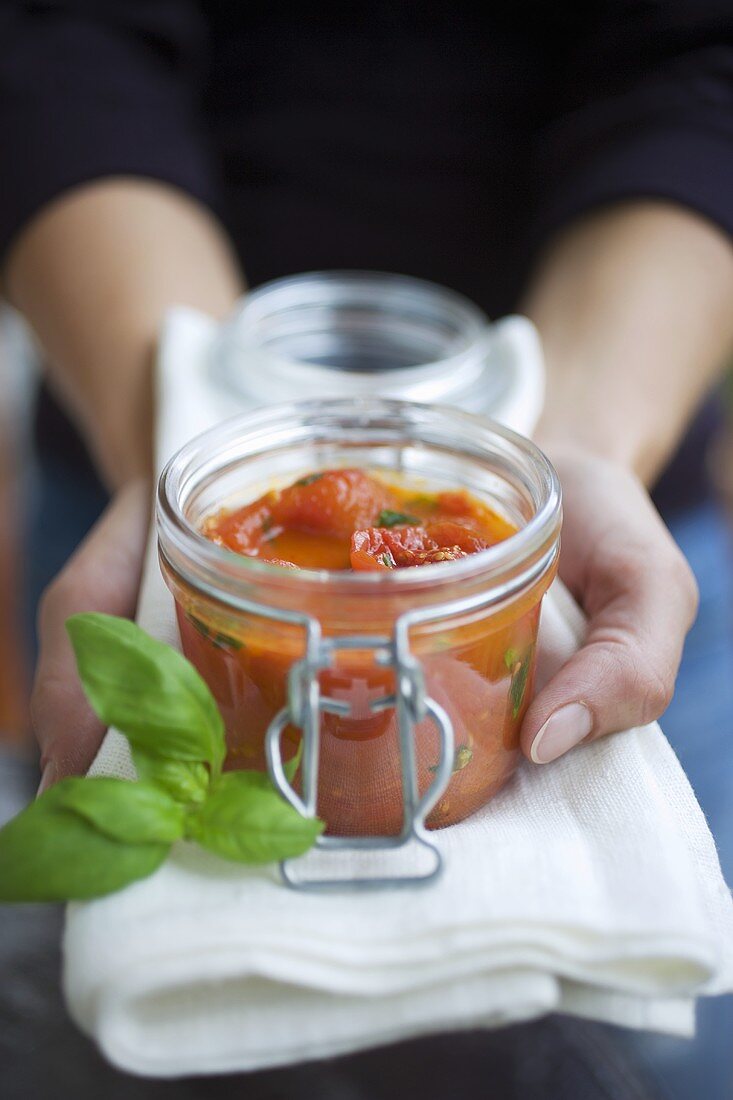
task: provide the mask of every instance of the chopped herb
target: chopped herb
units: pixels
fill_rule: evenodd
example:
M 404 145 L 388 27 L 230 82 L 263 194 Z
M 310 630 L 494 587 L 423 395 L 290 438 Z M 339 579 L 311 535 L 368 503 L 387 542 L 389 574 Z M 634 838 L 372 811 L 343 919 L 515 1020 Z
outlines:
M 375 526 L 386 528 L 390 528 L 398 525 L 411 524 L 419 524 L 420 521 L 418 517 L 408 514 L 396 511 L 385 509 L 380 512 L 377 518 Z
M 473 757 L 473 750 L 467 745 L 461 745 L 456 747 L 454 756 L 454 760 L 452 772 L 454 774 L 464 769 L 469 764 Z M 432 774 L 436 773 L 438 769 L 438 764 L 429 765 L 428 769 Z
M 261 526 L 261 530 L 264 536 L 262 541 L 265 543 L 272 543 L 282 532 L 282 527 L 275 527 L 274 518 L 270 515 L 266 515 L 263 520 Z
M 305 476 L 294 483 L 296 487 L 302 487 L 307 486 L 315 482 L 324 476 L 322 471 Z
M 228 634 L 210 629 L 205 623 L 190 612 L 186 612 L 186 617 L 196 630 L 201 635 L 213 644 L 221 648 L 230 648 L 236 650 L 243 648 L 244 643 Z
M 379 560 L 388 568 L 396 568 L 396 563 L 390 552 L 386 552 L 381 555 Z
M 473 751 L 468 745 L 461 745 L 456 748 L 455 754 L 453 771 L 454 773 L 459 771 L 466 767 L 473 757 Z
M 534 648 L 532 644 L 526 651 L 521 659 L 516 662 L 513 669 L 509 694 L 512 707 L 512 716 L 517 719 L 522 707 L 534 654 Z
M 185 616 L 192 625 L 203 637 L 208 638 L 210 637 L 210 631 L 206 624 L 191 613 L 190 611 L 185 612 Z
M 509 671 L 513 671 L 519 660 L 519 656 L 518 651 L 512 648 L 509 648 L 504 655 L 504 662 L 506 667 Z
M 213 644 L 221 648 L 229 648 L 235 650 L 240 650 L 245 645 L 242 641 L 231 636 L 221 632 L 216 632 L 211 638 Z

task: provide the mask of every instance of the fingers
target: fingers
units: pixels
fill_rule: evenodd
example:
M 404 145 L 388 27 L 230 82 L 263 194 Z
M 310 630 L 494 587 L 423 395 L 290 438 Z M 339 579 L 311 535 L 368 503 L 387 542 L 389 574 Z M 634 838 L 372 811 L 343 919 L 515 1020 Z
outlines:
M 535 763 L 549 763 L 579 743 L 654 720 L 662 714 L 671 700 L 686 633 L 693 622 L 697 606 L 697 589 L 692 572 L 638 483 L 624 472 L 604 473 L 593 495 L 573 482 L 566 508 L 569 519 L 564 577 L 590 617 L 584 645 L 557 673 L 531 703 L 522 725 L 521 742 L 524 754 Z
M 103 727 L 87 703 L 78 677 L 73 652 L 65 627 L 67 617 L 82 611 L 99 611 L 130 617 L 135 612 L 149 519 L 149 487 L 146 481 L 134 481 L 121 490 L 75 553 L 44 594 L 39 611 L 39 655 L 31 702 L 32 719 L 41 750 L 41 790 L 65 775 L 82 773 L 89 767 L 101 742 Z

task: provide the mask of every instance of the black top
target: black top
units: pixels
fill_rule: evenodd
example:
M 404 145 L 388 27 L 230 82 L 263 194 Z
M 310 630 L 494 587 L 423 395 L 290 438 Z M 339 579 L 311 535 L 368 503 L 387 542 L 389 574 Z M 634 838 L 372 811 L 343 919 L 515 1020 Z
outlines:
M 83 181 L 118 174 L 150 177 L 176 185 L 214 208 L 230 230 L 251 282 L 307 269 L 341 267 L 396 270 L 433 279 L 468 293 L 494 316 L 513 307 L 530 254 L 562 223 L 599 204 L 640 196 L 670 199 L 694 208 L 733 234 L 733 4 L 729 1 L 552 3 L 506 0 L 483 5 L 393 2 L 300 4 L 283 0 L 211 0 L 198 4 L 170 0 L 4 0 L 0 9 L 0 256 L 25 222 L 54 197 Z

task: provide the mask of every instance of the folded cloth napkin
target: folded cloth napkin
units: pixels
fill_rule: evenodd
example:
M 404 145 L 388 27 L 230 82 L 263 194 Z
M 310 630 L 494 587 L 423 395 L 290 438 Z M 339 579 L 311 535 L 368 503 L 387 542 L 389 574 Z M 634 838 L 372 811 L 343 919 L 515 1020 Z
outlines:
M 733 909 L 709 831 L 689 785 L 658 725 L 651 724 L 581 748 L 550 766 L 523 765 L 510 785 L 472 819 L 435 835 L 447 864 L 443 877 L 430 887 L 362 893 L 296 894 L 282 885 L 276 868 L 250 869 L 222 861 L 182 843 L 155 875 L 112 896 L 69 908 L 65 937 L 65 992 L 72 1015 L 114 1063 L 136 1073 L 163 1076 L 248 1070 L 342 1053 L 416 1035 L 474 1026 L 498 1026 L 556 1011 L 675 1034 L 693 1033 L 695 997 L 733 988 Z M 162 461 L 189 436 L 233 409 L 231 395 L 222 398 L 206 375 L 213 325 L 190 313 L 178 313 L 168 326 L 159 368 L 158 459 Z M 540 677 L 547 678 L 582 641 L 583 618 L 566 592 L 555 585 L 543 608 Z M 172 644 L 178 640 L 172 608 L 151 542 L 138 620 L 147 631 Z M 134 775 L 125 740 L 110 730 L 92 770 L 98 774 Z

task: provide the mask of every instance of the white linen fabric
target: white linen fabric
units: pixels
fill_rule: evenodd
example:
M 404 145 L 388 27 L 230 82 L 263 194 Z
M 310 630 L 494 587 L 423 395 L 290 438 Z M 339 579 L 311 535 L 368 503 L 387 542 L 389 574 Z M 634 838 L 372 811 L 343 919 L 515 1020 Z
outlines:
M 710 833 L 688 783 L 657 723 L 581 747 L 551 766 L 523 765 L 508 787 L 472 819 L 436 835 L 447 869 L 433 886 L 365 893 L 298 894 L 282 885 L 276 868 L 248 870 L 181 843 L 155 875 L 110 897 L 70 907 L 65 931 L 64 986 L 71 1014 L 113 1063 L 133 1072 L 159 1077 L 248 1070 L 333 1055 L 421 1034 L 478 1026 L 494 1027 L 556 1011 L 675 1034 L 693 1034 L 695 998 L 733 989 L 733 908 Z M 177 311 L 169 320 L 159 366 L 158 461 L 162 462 L 189 437 L 237 408 L 206 379 L 213 323 L 188 311 Z M 543 608 L 539 676 L 545 680 L 582 640 L 583 617 L 562 587 L 555 584 Z M 173 607 L 150 543 L 138 621 L 154 636 L 177 644 Z M 134 775 L 125 739 L 110 730 L 92 769 L 94 774 Z

